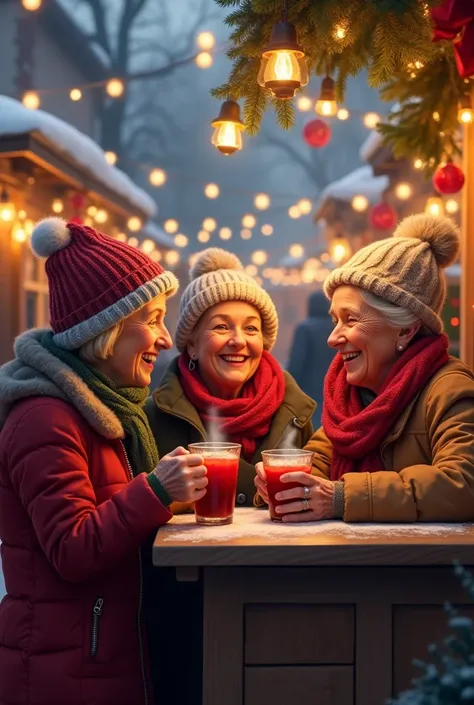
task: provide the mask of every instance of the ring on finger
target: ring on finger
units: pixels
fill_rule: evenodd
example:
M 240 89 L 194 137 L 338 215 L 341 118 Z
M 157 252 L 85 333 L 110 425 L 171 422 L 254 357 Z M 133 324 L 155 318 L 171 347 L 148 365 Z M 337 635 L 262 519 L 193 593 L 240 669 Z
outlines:
M 305 512 L 309 510 L 310 509 L 308 500 L 306 498 L 302 500 L 302 511 Z
M 310 494 L 310 489 L 308 486 L 304 486 L 303 491 L 303 496 L 306 501 L 309 498 Z

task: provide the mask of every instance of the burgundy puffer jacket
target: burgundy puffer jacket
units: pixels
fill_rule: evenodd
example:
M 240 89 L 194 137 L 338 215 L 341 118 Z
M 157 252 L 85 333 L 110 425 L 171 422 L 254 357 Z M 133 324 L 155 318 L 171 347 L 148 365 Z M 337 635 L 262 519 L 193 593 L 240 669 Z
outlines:
M 99 435 L 68 402 L 50 397 L 34 397 L 15 403 L 0 434 L 0 533 L 7 595 L 0 605 L 0 705 L 151 705 L 153 698 L 149 681 L 144 626 L 141 619 L 142 595 L 142 569 L 139 548 L 171 515 L 151 489 L 143 473 L 133 478 L 121 440 L 109 440 Z

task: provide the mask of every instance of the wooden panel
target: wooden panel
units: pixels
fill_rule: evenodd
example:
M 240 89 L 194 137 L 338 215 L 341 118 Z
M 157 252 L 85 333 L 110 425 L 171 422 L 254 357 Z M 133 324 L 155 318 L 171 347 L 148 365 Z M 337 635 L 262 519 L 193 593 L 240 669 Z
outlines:
M 250 604 L 245 606 L 245 663 L 253 664 L 352 664 L 354 660 L 354 607 L 350 605 L 298 604 Z
M 416 676 L 420 675 L 420 670 L 413 666 L 412 661 L 415 658 L 429 661 L 428 645 L 435 643 L 440 644 L 448 634 L 447 615 L 442 605 L 437 606 L 427 605 L 394 606 L 393 613 L 393 691 L 394 695 L 409 687 L 411 679 Z M 474 619 L 474 608 L 472 604 L 458 607 L 461 613 Z
M 290 705 L 353 705 L 353 668 L 348 666 L 307 666 L 303 667 L 246 667 L 244 675 L 245 681 L 245 691 L 244 705 Z
M 356 651 L 355 698 L 358 705 L 380 705 L 386 703 L 392 692 L 392 611 L 390 602 L 380 603 L 380 594 L 372 597 L 365 595 L 364 600 L 357 604 L 356 615 Z

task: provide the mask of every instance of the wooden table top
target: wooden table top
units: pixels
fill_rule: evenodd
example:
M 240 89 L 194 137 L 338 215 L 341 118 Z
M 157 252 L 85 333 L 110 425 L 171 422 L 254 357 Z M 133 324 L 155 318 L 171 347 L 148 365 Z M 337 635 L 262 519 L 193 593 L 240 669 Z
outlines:
M 155 566 L 181 567 L 188 566 L 249 566 L 386 565 L 450 565 L 456 559 L 467 565 L 474 565 L 474 524 L 347 524 L 341 521 L 330 521 L 290 524 L 271 521 L 267 510 L 251 508 L 236 508 L 233 523 L 226 526 L 209 527 L 197 525 L 193 514 L 177 515 L 165 526 L 159 529 L 153 547 L 153 561 Z

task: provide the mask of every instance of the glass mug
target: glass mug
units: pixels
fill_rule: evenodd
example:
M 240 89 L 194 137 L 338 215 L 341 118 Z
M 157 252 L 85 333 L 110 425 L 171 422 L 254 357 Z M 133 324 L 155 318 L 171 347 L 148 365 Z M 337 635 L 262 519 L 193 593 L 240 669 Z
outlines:
M 212 525 L 223 525 L 232 523 L 235 503 L 241 445 L 236 443 L 216 442 L 201 442 L 188 445 L 189 452 L 201 455 L 207 470 L 208 483 L 205 496 L 201 499 L 195 502 L 195 516 L 197 524 Z
M 280 479 L 283 474 L 300 471 L 307 473 L 311 472 L 313 451 L 294 449 L 276 449 L 274 450 L 262 451 L 263 466 L 266 474 L 269 500 L 270 518 L 275 521 L 281 521 L 282 516 L 275 511 L 277 506 L 286 504 L 295 500 L 278 501 L 274 498 L 277 492 L 303 486 L 298 482 L 287 482 L 283 483 Z

